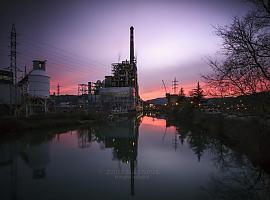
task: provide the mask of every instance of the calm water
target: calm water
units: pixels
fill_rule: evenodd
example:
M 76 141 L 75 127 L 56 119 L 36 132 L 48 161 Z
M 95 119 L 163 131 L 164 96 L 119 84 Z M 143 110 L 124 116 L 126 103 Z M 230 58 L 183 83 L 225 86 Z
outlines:
M 165 120 L 145 116 L 138 120 L 123 120 L 106 125 L 57 133 L 53 132 L 30 134 L 16 140 L 0 141 L 0 172 L 1 200 L 10 199 L 104 199 L 269 199 L 269 176 L 261 169 L 250 162 L 245 155 L 235 152 L 218 141 L 207 136 L 204 132 L 194 133 L 186 128 L 171 126 Z

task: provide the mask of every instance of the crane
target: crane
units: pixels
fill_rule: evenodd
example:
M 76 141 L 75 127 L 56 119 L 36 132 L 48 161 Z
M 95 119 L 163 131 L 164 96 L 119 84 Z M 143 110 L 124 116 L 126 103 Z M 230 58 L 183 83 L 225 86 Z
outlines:
M 165 90 L 166 95 L 167 94 L 167 90 L 165 85 L 164 80 L 162 80 L 163 86 Z
M 165 105 L 170 104 L 170 93 L 167 92 L 166 86 L 164 80 L 162 80 L 163 86 L 165 90 L 165 95 L 167 102 Z

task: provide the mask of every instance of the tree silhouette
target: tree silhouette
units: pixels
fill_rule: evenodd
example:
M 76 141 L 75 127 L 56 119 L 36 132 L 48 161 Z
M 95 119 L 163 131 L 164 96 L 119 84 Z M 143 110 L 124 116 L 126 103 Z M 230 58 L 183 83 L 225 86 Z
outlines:
M 235 17 L 231 25 L 227 26 L 219 26 L 215 27 L 216 33 L 223 41 L 221 55 L 224 59 L 222 61 L 218 61 L 212 58 L 208 58 L 208 63 L 213 72 L 203 77 L 210 90 L 210 94 L 217 94 L 224 95 L 224 93 L 230 95 L 248 95 L 263 91 L 268 91 L 270 87 L 270 34 L 269 30 L 270 24 L 270 16 L 269 7 L 266 6 L 263 0 L 252 0 L 256 3 L 257 7 L 251 11 L 244 17 Z
M 190 134 L 188 141 L 190 146 L 193 151 L 196 156 L 197 154 L 198 161 L 200 162 L 202 156 L 204 151 L 207 149 L 208 149 L 209 142 L 207 136 L 201 132 L 194 133 Z
M 200 105 L 201 102 L 204 96 L 204 92 L 200 85 L 199 81 L 197 84 L 197 87 L 190 92 L 190 96 L 192 100 L 195 105 Z
M 178 98 L 177 102 L 180 103 L 184 102 L 184 101 L 186 98 L 183 87 L 181 87 L 179 91 Z

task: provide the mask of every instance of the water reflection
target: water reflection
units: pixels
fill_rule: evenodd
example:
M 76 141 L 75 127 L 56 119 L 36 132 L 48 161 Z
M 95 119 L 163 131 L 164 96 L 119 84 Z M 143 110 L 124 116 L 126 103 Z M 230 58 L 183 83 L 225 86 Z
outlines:
M 178 124 L 177 129 L 181 143 L 187 142 L 200 162 L 201 158 L 203 154 L 211 154 L 211 160 L 216 168 L 218 173 L 211 173 L 206 185 L 202 186 L 203 190 L 207 192 L 210 199 L 270 199 L 270 181 L 269 174 L 266 173 L 258 163 L 250 161 L 249 157 L 247 155 L 238 152 L 231 149 L 232 145 L 236 149 L 245 146 L 245 144 L 236 144 L 232 138 L 220 137 L 213 137 L 213 135 L 230 135 L 226 133 L 226 131 L 235 132 L 240 131 L 247 128 L 243 125 L 232 130 L 229 128 L 234 125 L 235 122 L 231 121 L 231 125 L 221 122 L 223 124 L 212 124 L 208 123 L 200 124 Z M 262 148 L 260 143 L 253 142 L 253 148 L 258 149 Z M 246 135 L 252 135 L 250 131 L 254 131 L 256 125 L 253 125 L 253 129 L 249 130 L 246 130 Z M 210 134 L 212 128 L 222 134 Z M 257 128 L 257 135 L 261 134 L 261 129 Z M 259 160 L 262 156 L 259 157 L 254 160 Z M 245 153 L 251 153 L 253 157 L 254 153 L 248 152 Z
M 217 164 L 221 169 L 221 173 L 217 175 L 211 175 L 207 187 L 203 187 L 212 199 L 245 199 L 249 200 L 258 199 L 270 199 L 270 186 L 269 177 L 260 167 L 256 167 L 251 164 L 245 157 L 235 153 L 228 150 L 225 156 L 222 160 L 218 160 Z
M 233 149 L 228 143 L 227 139 L 217 138 L 210 136 L 208 128 L 199 124 L 180 123 L 173 120 L 149 117 L 121 119 L 105 124 L 86 127 L 61 133 L 54 131 L 47 133 L 32 133 L 16 139 L 9 139 L 1 140 L 0 147 L 0 177 L 1 199 L 72 199 L 76 198 L 85 199 L 92 198 L 97 199 L 110 199 L 114 198 L 123 199 L 147 199 L 151 198 L 160 199 L 179 199 L 180 195 L 183 199 L 268 199 L 270 195 L 269 191 L 270 183 L 268 174 L 255 162 L 251 162 L 248 156 Z
M 33 179 L 42 179 L 46 177 L 46 167 L 50 160 L 49 146 L 48 142 L 42 142 L 44 143 L 36 144 L 29 144 L 22 149 L 21 154 L 21 156 L 25 162 L 33 171 Z
M 78 144 L 79 148 L 89 148 L 93 142 L 99 143 L 101 149 L 106 148 L 112 149 L 113 160 L 118 160 L 126 164 L 129 163 L 130 171 L 128 174 L 130 175 L 129 180 L 130 178 L 130 194 L 133 196 L 135 192 L 135 187 L 134 182 L 136 161 L 137 159 L 138 144 L 139 130 L 139 126 L 141 122 L 141 119 L 136 117 L 132 119 L 118 119 L 117 121 L 109 122 L 102 126 L 95 127 L 91 127 L 87 129 L 78 130 L 77 134 L 78 136 Z M 113 175 L 119 175 L 118 173 Z
M 46 178 L 46 167 L 50 161 L 49 142 L 52 138 L 52 137 L 48 135 L 44 135 L 39 137 L 34 135 L 33 137 L 28 138 L 24 138 L 21 140 L 2 142 L 0 144 L 0 175 L 1 179 L 0 185 L 3 192 L 1 195 L 3 199 L 18 199 L 18 183 L 22 177 L 20 177 L 19 173 L 21 169 L 21 165 L 20 162 L 23 162 L 23 164 L 27 165 L 32 172 L 32 179 L 42 179 Z

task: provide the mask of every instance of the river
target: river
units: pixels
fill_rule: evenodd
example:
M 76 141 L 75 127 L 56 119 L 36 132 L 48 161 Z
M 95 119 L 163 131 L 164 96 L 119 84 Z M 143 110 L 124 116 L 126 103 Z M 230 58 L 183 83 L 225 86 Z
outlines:
M 220 141 L 209 136 L 202 130 L 196 133 L 180 126 L 174 126 L 164 119 L 145 116 L 139 119 L 120 119 L 116 122 L 65 131 L 43 131 L 26 134 L 18 138 L 6 139 L 1 139 L 0 148 L 0 182 L 1 192 L 0 200 L 13 199 L 26 200 L 37 199 L 41 200 L 56 199 L 140 199 L 239 199 L 269 199 L 269 187 L 270 183 L 269 176 L 259 165 L 250 161 L 245 154 L 234 151 Z

